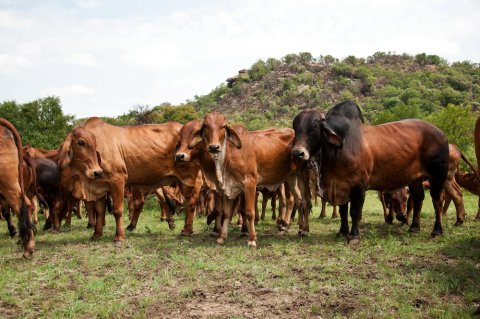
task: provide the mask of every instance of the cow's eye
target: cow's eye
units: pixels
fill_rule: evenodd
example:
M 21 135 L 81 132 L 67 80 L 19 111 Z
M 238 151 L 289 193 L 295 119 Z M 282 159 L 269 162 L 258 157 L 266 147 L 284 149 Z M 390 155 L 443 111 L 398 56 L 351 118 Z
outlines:
M 226 124 L 225 124 L 221 126 L 223 127 L 221 128 L 226 128 Z
M 82 147 L 84 147 L 86 144 L 84 140 L 79 140 L 77 144 Z

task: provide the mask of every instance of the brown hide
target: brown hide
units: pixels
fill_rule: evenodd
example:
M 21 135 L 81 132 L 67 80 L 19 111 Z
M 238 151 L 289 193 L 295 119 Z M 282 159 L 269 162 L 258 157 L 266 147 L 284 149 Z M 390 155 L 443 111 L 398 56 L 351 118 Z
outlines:
M 36 228 L 32 223 L 30 218 L 31 203 L 25 195 L 23 173 L 23 148 L 20 136 L 15 128 L 11 123 L 0 117 L 0 193 L 4 198 L 9 206 L 17 216 L 19 220 L 19 228 L 24 250 L 23 256 L 26 258 L 31 258 L 35 248 L 35 242 L 34 237 L 36 232 Z
M 82 174 L 85 192 L 87 200 L 98 200 L 104 203 L 104 196 L 110 192 L 113 202 L 113 211 L 116 221 L 116 229 L 115 241 L 123 241 L 125 237 L 122 220 L 124 191 L 125 186 L 129 186 L 142 193 L 151 192 L 161 186 L 178 182 L 183 194 L 186 199 L 187 213 L 183 234 L 192 234 L 193 215 L 196 198 L 195 181 L 199 168 L 195 165 L 188 163 L 176 163 L 173 156 L 181 124 L 174 122 L 162 124 L 121 127 L 110 125 L 97 118 L 91 118 L 80 128 L 92 134 L 84 143 L 89 150 L 82 153 L 77 143 L 80 137 L 71 135 L 71 145 L 76 147 L 63 150 L 64 156 L 60 158 L 60 162 L 70 153 L 70 162 L 66 160 L 68 165 Z M 96 203 L 95 208 L 99 214 L 93 238 L 96 239 L 103 235 L 103 223 L 98 221 L 103 219 L 104 208 L 100 208 L 101 203 Z M 96 164 L 101 168 L 101 173 L 95 176 Z
M 249 233 L 248 245 L 256 246 L 256 235 L 254 227 L 256 188 L 260 186 L 275 189 L 285 181 L 289 182 L 294 190 L 296 185 L 298 168 L 291 160 L 290 151 L 293 144 L 294 134 L 291 129 L 271 129 L 251 132 L 247 132 L 243 126 L 230 126 L 223 114 L 214 112 L 206 115 L 203 122 L 193 121 L 186 124 L 182 129 L 176 155 L 177 159 L 190 157 L 194 161 L 198 161 L 206 178 L 214 183 L 216 190 L 221 196 L 220 204 L 223 208 L 224 216 L 222 230 L 217 241 L 223 243 L 227 235 L 228 225 L 232 216 L 233 200 L 243 193 L 245 197 L 245 207 Z M 302 231 L 308 232 L 308 224 L 302 224 Z M 295 198 L 300 202 L 302 197 L 297 193 Z M 302 193 L 307 192 L 303 183 L 301 187 Z M 304 208 L 308 197 L 304 196 Z M 194 158 L 191 153 L 197 154 Z M 219 222 L 217 217 L 217 226 Z

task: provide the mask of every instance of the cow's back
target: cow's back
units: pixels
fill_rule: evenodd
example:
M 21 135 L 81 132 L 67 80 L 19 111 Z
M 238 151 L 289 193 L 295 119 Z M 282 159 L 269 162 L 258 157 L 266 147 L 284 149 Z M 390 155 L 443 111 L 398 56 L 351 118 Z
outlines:
M 254 150 L 258 176 L 258 185 L 269 185 L 281 183 L 285 178 L 286 174 L 290 172 L 292 163 L 291 154 L 291 150 L 293 146 L 294 138 L 294 130 L 287 128 L 282 129 L 271 129 L 249 132 L 250 145 Z
M 102 166 L 107 172 L 128 173 L 128 183 L 139 184 L 147 184 L 154 183 L 154 180 L 159 178 L 159 174 L 170 174 L 174 164 L 174 149 L 181 126 L 181 124 L 176 122 L 172 122 L 161 124 L 156 124 L 119 127 L 111 125 L 97 119 L 91 119 L 84 124 L 84 128 L 90 131 L 95 135 L 97 142 L 97 150 L 100 154 L 102 158 Z
M 20 187 L 18 183 L 18 157 L 17 148 L 13 139 L 13 135 L 9 130 L 2 126 L 0 126 L 0 193 L 3 191 L 12 191 L 13 188 L 20 193 Z
M 445 136 L 439 129 L 432 125 L 423 121 L 411 119 L 374 126 L 365 126 L 363 131 L 368 161 L 371 170 L 368 184 L 368 188 L 372 189 L 383 190 L 395 189 L 408 184 L 412 181 L 423 176 L 429 175 L 431 166 L 440 161 L 445 160 L 445 164 L 448 162 L 448 143 Z M 445 165 L 444 173 L 444 180 L 446 176 L 447 168 Z

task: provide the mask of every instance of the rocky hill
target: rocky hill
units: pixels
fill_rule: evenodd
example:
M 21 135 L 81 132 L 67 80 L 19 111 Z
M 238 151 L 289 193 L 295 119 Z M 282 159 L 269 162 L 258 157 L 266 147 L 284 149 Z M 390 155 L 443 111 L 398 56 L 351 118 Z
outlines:
M 241 71 L 213 90 L 210 94 L 196 98 L 191 103 L 200 115 L 216 109 L 227 114 L 231 121 L 244 123 L 249 129 L 257 129 L 269 126 L 290 126 L 293 118 L 300 110 L 308 108 L 319 108 L 325 111 L 335 104 L 345 100 L 355 100 L 362 107 L 366 120 L 371 123 L 379 123 L 406 118 L 424 118 L 449 106 L 459 106 L 475 110 L 480 104 L 480 64 L 467 61 L 450 63 L 435 55 L 420 54 L 413 56 L 405 54 L 399 55 L 379 52 L 365 59 L 350 56 L 341 61 L 331 56 L 321 56 L 315 60 L 310 53 L 303 52 L 298 54 L 290 54 L 279 60 L 275 59 L 261 60 L 252 65 L 250 69 Z

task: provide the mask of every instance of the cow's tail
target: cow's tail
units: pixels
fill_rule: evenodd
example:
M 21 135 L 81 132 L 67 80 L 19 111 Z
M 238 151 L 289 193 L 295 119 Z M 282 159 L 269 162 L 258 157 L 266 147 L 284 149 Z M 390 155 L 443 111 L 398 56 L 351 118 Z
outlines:
M 106 197 L 106 208 L 109 214 L 112 214 L 113 212 L 113 200 L 111 195 L 109 193 Z
M 473 171 L 476 177 L 480 184 L 480 176 L 478 171 L 469 161 L 465 156 L 459 149 L 456 145 L 453 145 L 459 153 L 460 153 L 461 157 Z
M 12 132 L 17 149 L 18 157 L 18 169 L 19 183 L 21 191 L 21 199 L 19 215 L 19 225 L 20 237 L 25 245 L 36 234 L 37 230 L 34 224 L 31 222 L 30 215 L 27 205 L 27 199 L 25 193 L 24 187 L 23 168 L 23 147 L 21 139 L 19 134 L 15 127 L 8 121 L 4 118 L 0 118 L 0 124 L 8 129 Z

